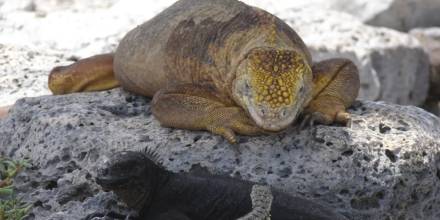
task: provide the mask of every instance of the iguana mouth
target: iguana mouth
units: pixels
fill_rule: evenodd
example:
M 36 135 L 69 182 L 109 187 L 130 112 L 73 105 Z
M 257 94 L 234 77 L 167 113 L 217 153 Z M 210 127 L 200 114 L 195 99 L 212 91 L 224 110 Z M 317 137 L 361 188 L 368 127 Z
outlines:
M 122 186 L 128 182 L 130 178 L 126 177 L 96 177 L 96 183 L 100 185 L 104 190 L 111 190 Z
M 284 129 L 296 119 L 297 115 L 300 110 L 298 105 L 294 106 L 293 105 L 293 109 L 275 109 L 267 110 L 264 112 L 262 107 L 257 107 L 250 105 L 248 109 L 250 116 L 254 119 L 256 124 L 266 130 L 271 131 L 278 131 Z

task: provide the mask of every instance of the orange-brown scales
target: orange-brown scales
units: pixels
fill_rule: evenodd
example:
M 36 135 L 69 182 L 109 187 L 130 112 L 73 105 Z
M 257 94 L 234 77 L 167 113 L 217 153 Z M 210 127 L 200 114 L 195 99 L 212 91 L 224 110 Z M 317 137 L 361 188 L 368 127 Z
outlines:
M 268 50 L 270 51 L 256 49 L 249 57 L 249 61 L 250 63 L 248 72 L 252 72 L 252 87 L 254 87 L 256 91 L 255 102 L 260 103 L 266 103 L 273 108 L 277 108 L 290 105 L 294 100 L 294 88 L 301 86 L 298 79 L 301 75 L 295 73 L 309 72 L 311 75 L 311 70 L 309 66 L 304 63 L 304 59 L 299 56 L 302 56 L 291 51 L 281 50 Z
M 335 122 L 346 123 L 350 118 L 345 109 L 357 98 L 359 87 L 358 71 L 351 61 L 344 59 L 332 59 L 313 64 L 309 50 L 296 32 L 280 19 L 263 10 L 249 6 L 237 0 L 180 0 L 150 20 L 130 31 L 121 41 L 115 53 L 96 56 L 79 61 L 71 66 L 53 69 L 49 82 L 49 86 L 55 94 L 109 89 L 119 85 L 133 93 L 153 97 L 152 112 L 162 126 L 198 130 L 205 130 L 221 135 L 231 142 L 236 142 L 235 134 L 254 135 L 270 131 L 278 131 L 292 125 L 301 113 L 313 121 L 328 124 Z

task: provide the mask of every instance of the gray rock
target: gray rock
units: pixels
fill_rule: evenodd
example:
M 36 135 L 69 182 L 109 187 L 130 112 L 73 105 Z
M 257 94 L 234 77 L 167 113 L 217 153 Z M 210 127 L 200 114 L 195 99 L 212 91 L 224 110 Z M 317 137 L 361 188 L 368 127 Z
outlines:
M 301 1 L 296 1 L 293 3 L 297 7 L 301 7 L 310 6 L 314 8 L 329 9 L 354 15 L 365 23 L 375 26 L 387 27 L 401 31 L 408 31 L 417 27 L 421 27 L 440 26 L 440 1 L 436 0 L 382 0 L 378 1 L 364 0 L 305 0 Z
M 352 219 L 440 219 L 440 186 L 439 182 L 440 156 L 440 119 L 416 107 L 394 105 L 381 102 L 359 102 L 350 111 L 353 115 L 352 127 L 328 126 L 314 126 L 298 133 L 292 128 L 276 135 L 253 137 L 240 136 L 240 144 L 230 145 L 223 138 L 201 131 L 190 131 L 160 127 L 157 121 L 151 116 L 149 99 L 132 95 L 115 88 L 111 91 L 20 99 L 7 117 L 0 121 L 0 154 L 14 158 L 29 158 L 35 167 L 20 175 L 18 183 L 20 195 L 36 206 L 31 215 L 36 219 L 78 219 L 96 210 L 110 209 L 128 213 L 114 199 L 112 194 L 99 193 L 99 188 L 93 181 L 97 169 L 110 153 L 125 150 L 138 150 L 149 147 L 157 151 L 167 169 L 177 172 L 205 169 L 213 173 L 230 175 L 235 177 L 269 184 L 293 195 L 299 195 L 322 202 Z
M 440 27 L 432 27 L 430 28 L 422 28 L 414 29 L 410 31 L 410 34 L 415 37 L 420 41 L 422 45 L 429 55 L 431 64 L 437 69 L 440 70 Z
M 358 19 L 367 24 L 375 26 L 386 27 L 402 31 L 408 31 L 417 27 L 421 27 L 440 26 L 440 1 L 436 0 L 355 0 L 298 0 L 294 1 L 276 0 L 267 1 L 255 0 L 243 0 L 247 3 L 261 7 L 275 13 L 287 8 L 312 8 L 320 10 L 330 10 L 350 14 L 354 16 Z M 315 11 L 314 15 L 320 13 Z
M 352 16 L 331 11 L 319 10 L 319 8 L 307 8 L 288 9 L 276 14 L 287 22 L 299 33 L 312 52 L 312 56 L 315 61 L 335 57 L 344 57 L 353 60 L 360 70 L 361 90 L 358 98 L 369 100 L 382 100 L 393 103 L 418 105 L 423 104 L 427 96 L 429 81 L 429 59 L 417 39 L 406 34 L 384 28 L 375 28 L 362 23 Z
M 350 1 L 350 4 L 356 5 L 358 7 L 353 10 L 346 10 L 356 16 L 363 17 L 365 22 L 368 24 L 376 26 L 381 26 L 395 29 L 401 31 L 407 31 L 416 27 L 421 27 L 440 26 L 440 1 L 436 0 L 395 0 L 377 1 L 360 0 L 356 1 Z M 340 4 L 334 6 L 336 7 L 345 5 L 349 5 L 347 0 L 342 0 Z
M 430 58 L 431 67 L 430 78 L 430 84 L 429 95 L 427 100 L 424 106 L 424 108 L 429 110 L 437 115 L 440 115 L 440 27 L 433 27 L 431 28 L 426 28 L 414 29 L 410 31 L 410 34 L 416 37 L 421 43 L 425 50 L 428 54 Z
M 430 61 L 432 68 L 431 77 L 430 75 L 431 84 L 430 88 L 431 88 L 430 94 L 436 96 L 440 96 L 440 27 L 432 27 L 434 28 L 418 29 L 411 30 L 410 34 L 416 37 L 421 43 L 425 50 L 429 54 Z

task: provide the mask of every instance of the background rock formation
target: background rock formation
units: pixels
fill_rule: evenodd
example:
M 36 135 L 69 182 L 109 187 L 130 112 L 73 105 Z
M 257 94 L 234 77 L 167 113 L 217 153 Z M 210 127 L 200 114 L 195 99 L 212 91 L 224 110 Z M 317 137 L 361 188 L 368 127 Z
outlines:
M 434 27 L 432 28 L 420 28 L 411 30 L 411 35 L 415 36 L 421 43 L 428 54 L 430 58 L 431 67 L 430 78 L 430 88 L 427 101 L 426 102 L 424 108 L 437 115 L 440 115 L 440 27 Z

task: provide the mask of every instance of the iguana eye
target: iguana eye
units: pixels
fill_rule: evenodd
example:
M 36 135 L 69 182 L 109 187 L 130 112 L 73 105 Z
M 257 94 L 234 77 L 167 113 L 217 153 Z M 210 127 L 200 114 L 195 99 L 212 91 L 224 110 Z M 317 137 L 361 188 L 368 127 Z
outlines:
M 280 114 L 283 118 L 284 117 L 286 116 L 286 109 L 283 109 Z

